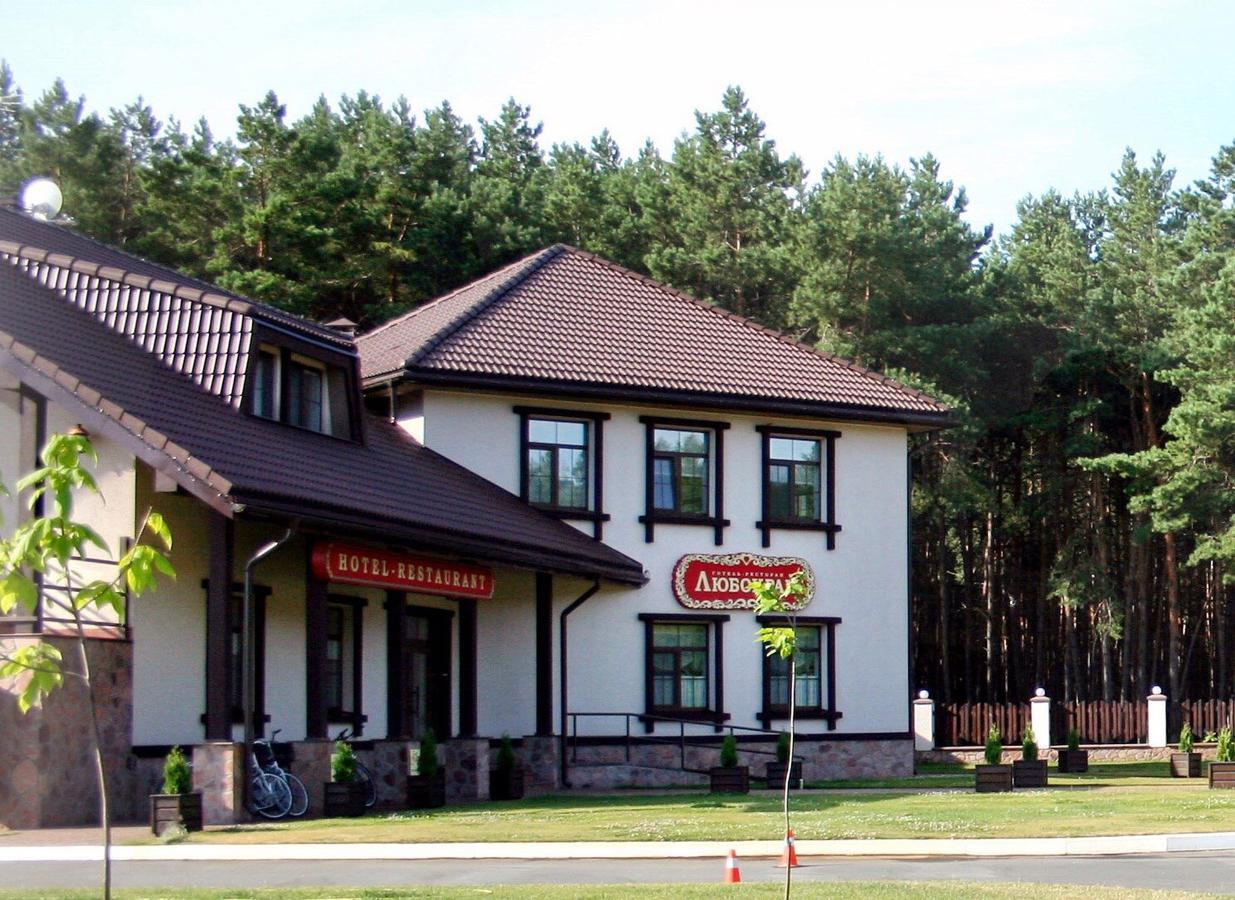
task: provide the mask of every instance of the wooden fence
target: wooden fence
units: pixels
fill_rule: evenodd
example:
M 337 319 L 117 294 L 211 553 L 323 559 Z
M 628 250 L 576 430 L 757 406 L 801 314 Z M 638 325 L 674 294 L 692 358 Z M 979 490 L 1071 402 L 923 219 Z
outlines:
M 1051 739 L 1053 744 L 1064 745 L 1070 728 L 1076 728 L 1084 744 L 1116 744 L 1145 743 L 1148 737 L 1147 702 L 1122 702 L 1088 701 L 1084 702 L 1051 704 Z M 1030 722 L 1030 702 L 1018 704 L 935 704 L 935 746 L 982 746 L 991 723 L 998 725 L 1005 746 L 1018 744 Z M 1193 719 L 1193 729 L 1199 738 L 1204 732 Z M 1233 704 L 1221 702 L 1222 709 L 1235 708 Z M 1181 718 L 1171 733 L 1177 736 Z M 1171 705 L 1177 710 L 1189 704 Z

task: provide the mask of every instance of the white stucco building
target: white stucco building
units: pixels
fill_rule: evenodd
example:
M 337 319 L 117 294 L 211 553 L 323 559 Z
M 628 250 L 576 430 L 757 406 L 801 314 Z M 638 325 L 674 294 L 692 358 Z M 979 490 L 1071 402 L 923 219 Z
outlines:
M 135 817 L 170 745 L 190 746 L 209 821 L 238 817 L 244 760 L 242 579 L 259 546 L 278 540 L 279 548 L 254 567 L 255 733 L 279 732 L 317 803 L 333 735 L 350 728 L 387 804 L 399 805 L 410 747 L 431 726 L 442 743 L 453 798 L 484 798 L 493 740 L 513 735 L 534 787 L 687 782 L 712 759 L 720 735 L 734 729 L 747 751 L 768 750 L 788 699 L 783 671 L 763 658 L 741 581 L 807 569 L 816 588 L 800 619 L 799 745 L 810 779 L 857 771 L 907 771 L 911 765 L 906 435 L 948 422 L 938 402 L 570 248 L 553 247 L 358 338 L 248 301 L 11 210 L 0 209 L 0 475 L 8 485 L 31 466 L 46 435 L 81 425 L 98 450 L 101 498 L 82 498 L 77 511 L 119 549 L 150 507 L 164 513 L 173 533 L 177 580 L 132 603 L 124 620 L 95 622 L 91 645 L 105 674 L 95 689 L 107 717 L 107 757 L 120 817 Z M 20 827 L 88 821 L 94 813 L 82 738 L 83 697 L 68 689 L 23 718 L 7 683 L 0 699 L 0 822 Z M 36 615 L 0 619 L 0 643 L 64 633 L 50 586 Z M 15 498 L 0 501 L 7 529 L 24 514 Z M 658 740 L 687 733 L 687 757 Z

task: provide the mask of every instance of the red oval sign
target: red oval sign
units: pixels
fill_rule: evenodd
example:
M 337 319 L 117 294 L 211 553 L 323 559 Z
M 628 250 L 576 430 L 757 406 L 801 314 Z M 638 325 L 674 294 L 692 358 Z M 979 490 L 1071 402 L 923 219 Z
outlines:
M 790 557 L 768 557 L 750 554 L 713 555 L 690 554 L 680 558 L 674 568 L 672 582 L 674 596 L 682 606 L 693 609 L 755 609 L 756 604 L 750 584 L 756 580 L 782 587 L 793 574 L 802 573 L 807 586 L 807 594 L 793 609 L 802 609 L 812 600 L 815 588 L 813 572 L 806 560 Z

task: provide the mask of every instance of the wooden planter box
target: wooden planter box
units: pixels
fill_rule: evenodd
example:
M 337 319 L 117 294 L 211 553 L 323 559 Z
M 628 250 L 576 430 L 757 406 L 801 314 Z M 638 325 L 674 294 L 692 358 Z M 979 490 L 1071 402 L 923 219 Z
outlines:
M 787 764 L 776 762 L 768 762 L 766 773 L 767 788 L 779 790 L 784 788 Z M 789 783 L 790 790 L 803 788 L 802 763 L 796 760 L 792 765 Z
M 1235 762 L 1216 762 L 1209 763 L 1208 774 L 1208 787 L 1213 788 L 1222 788 L 1235 789 Z
M 329 818 L 338 817 L 357 817 L 363 815 L 365 811 L 365 801 L 367 797 L 367 786 L 362 782 L 332 782 L 325 783 L 324 798 L 324 815 Z
M 524 770 L 517 766 L 510 770 L 494 770 L 490 777 L 490 800 L 518 800 L 524 796 L 525 788 Z
M 1187 753 L 1171 753 L 1170 758 L 1170 768 L 1172 777 L 1201 778 L 1201 753 L 1194 751 Z
M 1013 762 L 1013 783 L 1016 788 L 1044 788 L 1048 786 L 1047 763 L 1046 759 L 1028 760 L 1021 759 Z
M 445 771 L 439 771 L 436 775 L 432 776 L 413 775 L 408 777 L 407 788 L 407 797 L 408 807 L 412 809 L 423 809 L 440 807 L 445 805 Z
M 1068 750 L 1058 750 L 1058 771 L 1062 773 L 1085 773 L 1088 769 L 1088 750 Z
M 713 767 L 709 770 L 710 782 L 710 792 L 715 793 L 748 793 L 750 789 L 749 776 L 749 767 L 745 766 L 735 767 Z
M 1010 792 L 1013 788 L 1013 775 L 1012 766 L 1000 764 L 998 765 L 980 764 L 975 767 L 975 790 L 980 793 L 989 792 Z
M 150 795 L 150 828 L 156 836 L 160 835 L 170 826 L 179 824 L 187 831 L 201 831 L 203 826 L 202 815 L 202 792 L 194 792 L 186 794 L 160 794 Z

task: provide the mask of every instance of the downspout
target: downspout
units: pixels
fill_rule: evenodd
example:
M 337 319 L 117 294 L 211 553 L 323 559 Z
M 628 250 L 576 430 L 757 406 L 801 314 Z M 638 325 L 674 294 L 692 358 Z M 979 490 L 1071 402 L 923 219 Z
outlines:
M 256 564 L 264 559 L 291 540 L 297 529 L 294 523 L 279 540 L 270 542 L 260 547 L 246 563 L 242 607 L 244 662 L 243 682 L 244 686 L 243 700 L 245 771 L 248 767 L 248 755 L 255 737 L 255 725 L 256 687 L 255 683 L 256 651 L 255 644 L 256 630 L 253 618 L 252 585 L 252 573 Z M 244 797 L 248 800 L 250 778 L 245 776 L 243 787 Z
M 568 698 L 568 664 L 567 617 L 596 593 L 600 588 L 600 581 L 596 579 L 589 588 L 561 612 L 559 622 L 560 710 L 560 772 L 562 787 L 571 787 L 568 775 L 567 750 Z

